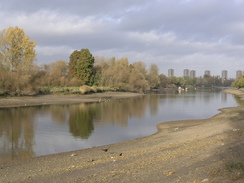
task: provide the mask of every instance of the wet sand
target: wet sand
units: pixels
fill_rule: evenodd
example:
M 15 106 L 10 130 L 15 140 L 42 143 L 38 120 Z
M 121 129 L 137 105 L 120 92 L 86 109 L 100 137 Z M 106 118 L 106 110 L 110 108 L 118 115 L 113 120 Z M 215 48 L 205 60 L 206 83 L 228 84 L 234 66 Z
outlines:
M 167 183 L 180 182 L 184 183 L 189 182 L 211 182 L 215 183 L 234 182 L 244 182 L 244 106 L 221 109 L 222 113 L 208 119 L 200 120 L 189 120 L 169 122 L 157 125 L 158 129 L 158 133 L 145 137 L 125 142 L 113 144 L 101 147 L 96 147 L 82 150 L 15 161 L 0 164 L 0 182 L 117 182 L 165 182 Z M 227 90 L 241 97 L 243 101 L 244 92 L 237 90 Z M 20 103 L 13 103 L 10 105 L 20 105 Z M 87 96 L 89 101 L 94 99 Z M 23 98 L 20 98 L 16 101 L 20 102 Z M 95 99 L 102 100 L 100 96 Z M 28 103 L 25 105 L 33 105 L 33 103 Z M 102 99 L 106 101 L 106 96 Z M 1 102 L 0 106 L 4 106 Z
M 138 96 L 142 95 L 137 93 L 123 92 L 105 92 L 103 93 L 96 93 L 84 95 L 69 95 L 57 94 L 43 95 L 35 96 L 15 97 L 0 97 L 0 108 L 7 107 L 29 106 L 43 105 L 56 104 L 64 104 L 75 103 L 96 102 L 100 102 L 105 101 L 111 99 L 121 98 L 125 98 Z

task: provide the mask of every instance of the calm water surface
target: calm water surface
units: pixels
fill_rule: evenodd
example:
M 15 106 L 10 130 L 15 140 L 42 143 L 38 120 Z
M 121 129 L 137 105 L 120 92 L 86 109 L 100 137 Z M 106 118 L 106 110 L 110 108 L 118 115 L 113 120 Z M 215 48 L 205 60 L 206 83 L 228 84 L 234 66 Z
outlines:
M 200 91 L 191 91 L 179 93 L 152 94 L 138 97 L 120 100 L 114 100 L 98 103 L 63 105 L 46 105 L 34 107 L 20 107 L 0 109 L 0 162 L 8 160 L 19 159 L 45 155 L 87 148 L 95 146 L 99 146 L 134 139 L 152 134 L 157 131 L 156 126 L 158 123 L 177 120 L 209 118 L 218 113 L 220 108 L 237 106 L 239 102 L 237 98 L 230 94 L 225 93 L 221 90 L 216 90 L 212 91 L 206 90 Z

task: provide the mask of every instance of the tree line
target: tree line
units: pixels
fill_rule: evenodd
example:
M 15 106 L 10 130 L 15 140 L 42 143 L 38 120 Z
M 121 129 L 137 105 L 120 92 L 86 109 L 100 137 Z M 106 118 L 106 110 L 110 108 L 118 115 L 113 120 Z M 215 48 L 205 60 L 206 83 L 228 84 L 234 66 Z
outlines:
M 145 63 L 140 61 L 130 64 L 127 57 L 119 58 L 112 57 L 108 58 L 98 56 L 94 57 L 88 49 L 75 50 L 69 57 L 69 62 L 61 60 L 54 61 L 53 63 L 40 65 L 36 64 L 36 53 L 35 49 L 36 43 L 27 36 L 25 35 L 24 30 L 17 27 L 11 27 L 0 32 L 0 95 L 32 95 L 50 92 L 54 88 L 62 88 L 68 92 L 73 91 L 79 93 L 85 93 L 91 91 L 98 91 L 105 87 L 109 90 L 122 91 L 142 92 L 153 89 L 182 87 L 189 86 L 198 87 L 196 86 L 230 85 L 227 81 L 223 82 L 220 78 L 206 75 L 203 77 L 196 78 L 182 77 L 169 77 L 159 73 L 159 67 L 155 64 L 151 64 L 148 69 Z M 86 87 L 86 91 L 81 91 Z

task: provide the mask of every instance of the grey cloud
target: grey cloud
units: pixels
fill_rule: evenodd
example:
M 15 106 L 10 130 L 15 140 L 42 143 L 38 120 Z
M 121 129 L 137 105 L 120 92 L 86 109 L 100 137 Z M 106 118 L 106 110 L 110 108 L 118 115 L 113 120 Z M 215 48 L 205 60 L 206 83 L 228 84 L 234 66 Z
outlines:
M 222 63 L 220 68 L 225 67 L 229 68 L 233 74 L 235 69 L 243 67 L 242 62 L 244 55 L 243 50 L 244 46 L 244 37 L 243 33 L 244 27 L 244 2 L 235 0 L 166 0 L 120 0 L 116 1 L 112 0 L 91 0 L 87 1 L 81 0 L 54 0 L 50 1 L 46 0 L 39 1 L 27 0 L 2 0 L 0 3 L 0 17 L 2 21 L 0 27 L 2 29 L 12 26 L 18 26 L 24 29 L 27 35 L 37 42 L 38 46 L 38 62 L 50 62 L 60 58 L 68 61 L 69 53 L 76 49 L 87 48 L 91 50 L 94 55 L 101 54 L 98 56 L 127 56 L 132 61 L 144 61 L 149 65 L 156 62 L 164 73 L 166 68 L 179 68 L 191 66 L 198 70 L 209 69 L 210 63 Z M 62 51 L 67 48 L 67 52 Z
M 2 0 L 1 3 L 2 8 L 6 10 L 6 11 L 19 12 L 32 13 L 38 11 L 45 10 L 50 11 L 54 11 L 65 14 L 77 14 L 81 16 L 97 16 L 110 15 L 108 14 L 114 15 L 118 14 L 124 11 L 125 10 L 135 7 L 148 1 L 146 0 L 132 0 L 134 1 L 128 0 L 119 1 L 109 0 L 101 0 L 103 1 L 95 0 L 91 0 L 87 1 L 83 0 L 71 0 L 73 1 L 67 0 L 44 0 L 40 1 L 26 0 L 20 0 L 22 1 L 16 0 Z
M 231 29 L 233 22 L 239 21 L 243 22 L 243 18 L 244 13 L 240 7 L 232 1 L 211 1 L 201 0 L 183 4 L 175 3 L 180 1 L 166 1 L 164 4 L 160 1 L 156 3 L 152 3 L 146 8 L 141 11 L 137 12 L 133 12 L 124 18 L 124 22 L 122 22 L 120 26 L 125 30 L 144 31 L 148 31 L 152 29 L 163 31 L 174 31 L 178 35 L 183 37 L 187 36 L 188 38 L 195 39 L 199 39 L 203 40 L 210 39 L 217 40 L 224 36 L 229 35 L 233 35 Z

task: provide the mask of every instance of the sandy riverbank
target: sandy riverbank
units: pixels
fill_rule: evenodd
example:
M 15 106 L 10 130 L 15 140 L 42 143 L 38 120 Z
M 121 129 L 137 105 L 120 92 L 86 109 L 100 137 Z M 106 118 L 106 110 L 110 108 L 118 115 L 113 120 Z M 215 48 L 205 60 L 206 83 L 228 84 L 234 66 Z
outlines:
M 98 93 L 83 95 L 67 95 L 59 94 L 61 95 L 56 94 L 48 95 L 30 96 L 22 97 L 4 97 L 0 98 L 0 108 L 3 107 L 8 107 L 27 106 L 43 105 L 54 104 L 65 104 L 74 103 L 95 102 L 100 102 L 105 101 L 110 99 L 123 98 L 133 97 L 141 95 L 141 94 L 136 93 L 124 92 L 106 92 L 102 93 Z
M 125 142 L 110 145 L 102 147 L 98 147 L 71 152 L 16 161 L 0 164 L 0 182 L 117 182 L 163 182 L 167 183 L 180 182 L 184 183 L 189 182 L 213 182 L 217 183 L 224 182 L 243 182 L 244 180 L 244 115 L 244 106 L 222 109 L 222 113 L 215 116 L 209 119 L 201 120 L 179 121 L 164 123 L 158 125 L 158 133 L 145 137 Z M 237 90 L 228 90 L 236 95 L 243 97 L 244 93 Z M 103 151 L 104 148 L 108 148 L 107 152 Z

